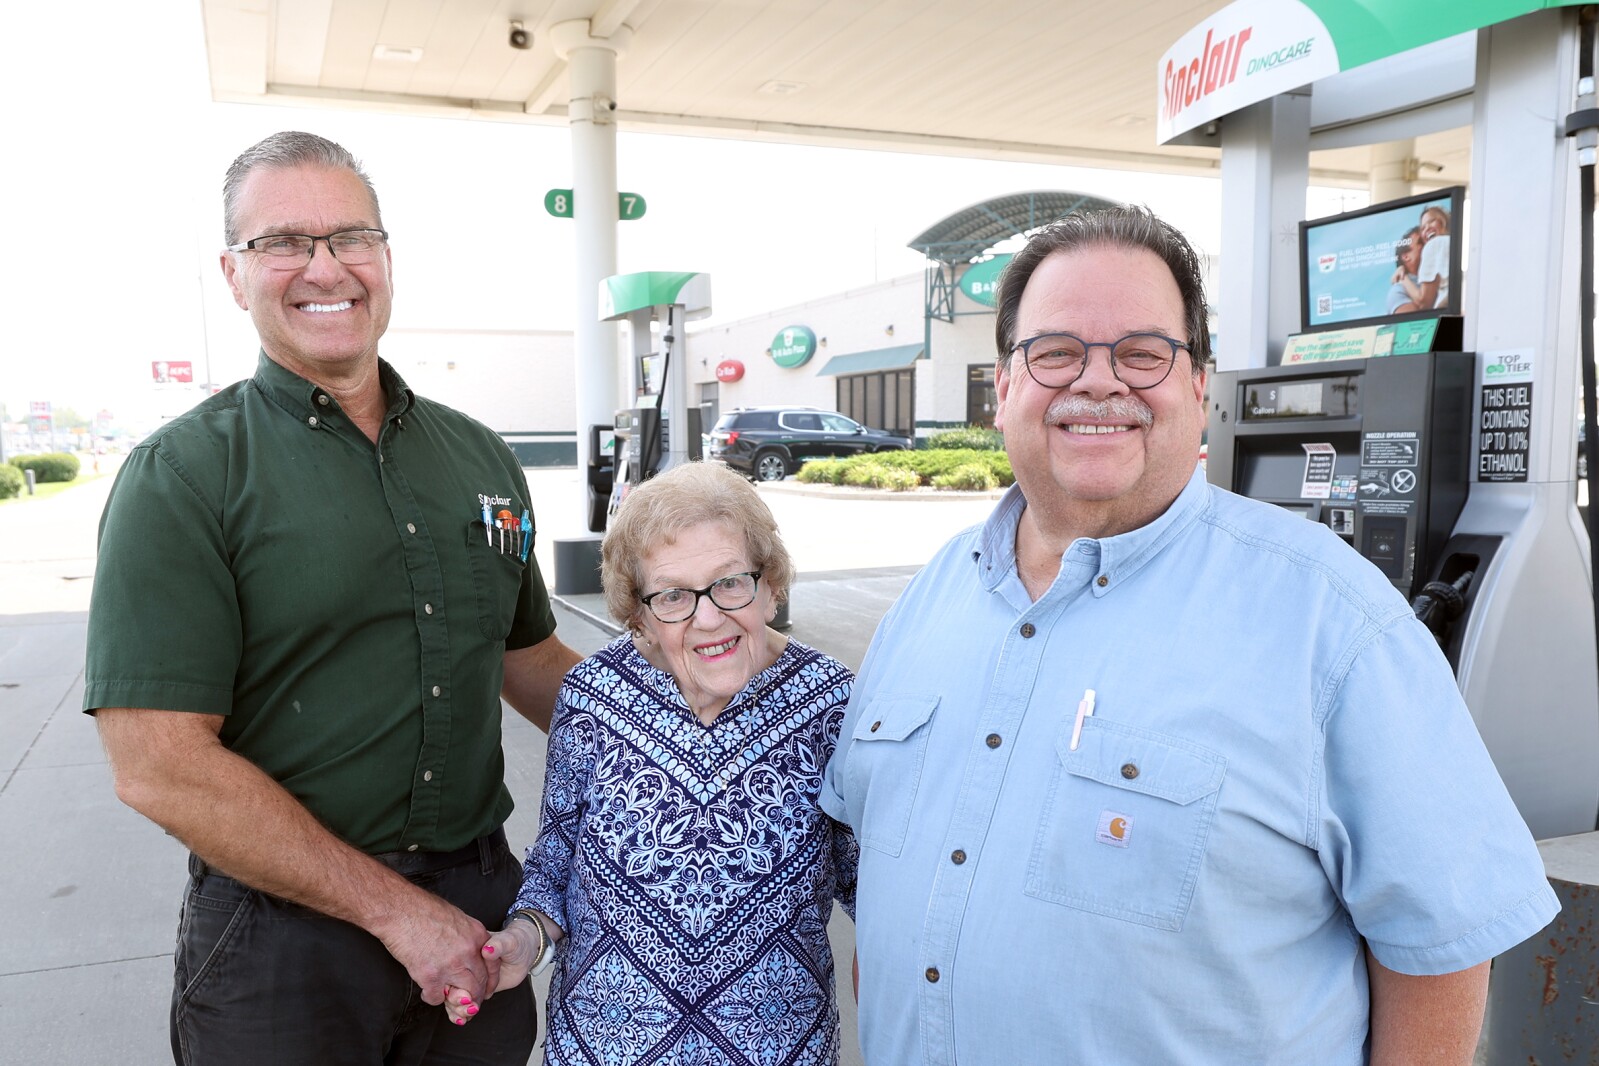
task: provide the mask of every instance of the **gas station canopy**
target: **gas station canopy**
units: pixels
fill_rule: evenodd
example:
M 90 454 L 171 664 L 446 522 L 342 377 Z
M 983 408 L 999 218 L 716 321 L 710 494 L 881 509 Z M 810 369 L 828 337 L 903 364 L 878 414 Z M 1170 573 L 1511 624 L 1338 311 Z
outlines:
M 336 106 L 565 125 L 568 118 L 569 64 L 551 27 L 585 19 L 594 38 L 632 30 L 616 60 L 616 119 L 619 129 L 1065 163 L 1138 170 L 1215 174 L 1220 153 L 1213 144 L 1157 146 L 1157 65 L 1165 49 L 1205 18 L 1228 6 L 1220 0 L 1063 0 L 1056 2 L 928 3 L 924 0 L 778 0 L 758 5 L 712 0 L 382 0 L 201 0 L 213 96 L 221 101 Z M 1468 137 L 1453 129 L 1417 138 L 1416 156 L 1440 168 L 1423 180 L 1443 186 L 1468 180 Z M 1319 181 L 1365 186 L 1370 167 L 1370 151 L 1363 145 L 1315 152 L 1311 174 Z M 526 47 L 511 45 L 512 21 L 521 25 Z

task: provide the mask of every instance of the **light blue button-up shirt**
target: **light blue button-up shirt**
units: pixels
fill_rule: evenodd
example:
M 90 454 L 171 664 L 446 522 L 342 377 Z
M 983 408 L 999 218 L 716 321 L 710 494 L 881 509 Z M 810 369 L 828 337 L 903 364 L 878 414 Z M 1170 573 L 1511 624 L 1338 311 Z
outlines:
M 1369 992 L 1362 937 L 1383 966 L 1413 975 L 1454 972 L 1487 960 L 1542 928 L 1559 909 L 1531 837 L 1494 770 L 1435 641 L 1384 577 L 1323 526 L 1209 486 L 1198 471 L 1168 512 L 1144 529 L 1072 544 L 1050 589 L 1034 603 L 1016 574 L 1015 531 L 1026 501 L 1013 488 L 986 523 L 959 534 L 920 572 L 882 622 L 861 672 L 821 794 L 823 808 L 854 827 L 862 848 L 857 903 L 861 1040 L 869 1066 L 1088 1064 L 1359 1064 L 1367 1060 Z M 1077 710 L 1091 688 L 1095 704 L 1072 745 Z

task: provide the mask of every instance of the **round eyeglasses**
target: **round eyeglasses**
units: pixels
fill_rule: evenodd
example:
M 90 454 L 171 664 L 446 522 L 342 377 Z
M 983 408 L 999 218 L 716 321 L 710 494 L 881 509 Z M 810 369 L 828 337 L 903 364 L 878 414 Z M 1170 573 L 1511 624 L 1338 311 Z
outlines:
M 1036 336 L 1016 344 L 1012 351 L 1021 353 L 1028 372 L 1039 385 L 1052 389 L 1066 387 L 1075 383 L 1086 370 L 1090 350 L 1101 347 L 1108 350 L 1111 370 L 1116 379 L 1131 389 L 1148 389 L 1157 386 L 1168 376 L 1180 350 L 1192 352 L 1191 346 L 1160 333 L 1137 331 L 1112 342 L 1089 342 L 1071 333 L 1055 333 Z
M 359 265 L 371 262 L 380 255 L 389 235 L 384 229 L 361 228 L 341 231 L 321 236 L 301 234 L 270 234 L 228 246 L 227 250 L 233 252 L 256 251 L 267 266 L 278 270 L 300 269 L 311 263 L 317 242 L 325 242 L 335 260 L 345 265 Z
M 683 622 L 694 615 L 701 597 L 708 597 L 715 606 L 724 611 L 735 611 L 749 605 L 755 597 L 761 572 L 732 573 L 701 589 L 667 588 L 639 598 L 658 620 L 665 623 Z

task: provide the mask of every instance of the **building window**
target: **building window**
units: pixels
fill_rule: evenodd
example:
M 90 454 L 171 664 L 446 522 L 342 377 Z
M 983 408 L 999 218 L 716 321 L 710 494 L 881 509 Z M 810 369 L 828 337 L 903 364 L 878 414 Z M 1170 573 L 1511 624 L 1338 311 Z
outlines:
M 966 422 L 970 424 L 992 429 L 997 405 L 997 396 L 995 388 L 995 365 L 991 363 L 969 365 L 968 372 L 967 405 Z
M 907 436 L 915 435 L 914 369 L 842 376 L 836 380 L 837 407 L 840 412 L 865 425 Z

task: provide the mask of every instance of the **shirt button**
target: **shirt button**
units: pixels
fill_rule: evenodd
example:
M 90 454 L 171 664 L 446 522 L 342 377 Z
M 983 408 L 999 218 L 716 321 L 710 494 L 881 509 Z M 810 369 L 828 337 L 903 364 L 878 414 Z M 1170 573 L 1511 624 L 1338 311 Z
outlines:
M 408 532 L 413 534 L 416 533 L 416 527 L 414 523 L 407 523 L 407 527 Z
M 925 972 L 926 980 L 930 983 L 937 983 L 940 978 L 939 970 L 935 967 L 929 967 Z
M 951 853 L 951 860 L 954 864 L 959 865 L 963 864 L 966 860 L 966 854 L 963 850 L 957 849 Z
M 431 690 L 433 697 L 438 697 L 442 695 L 442 690 L 440 686 L 434 685 Z
M 1100 575 L 1097 579 L 1097 585 L 1102 588 L 1108 586 L 1109 582 L 1109 579 L 1107 575 Z
M 1002 737 L 996 733 L 992 733 L 987 736 L 985 743 L 992 749 L 996 749 L 1002 745 Z
M 874 733 L 878 731 L 882 724 L 880 720 L 873 723 L 870 727 L 869 731 Z
M 308 417 L 308 426 L 315 428 L 318 424 L 318 419 L 315 415 Z
M 405 849 L 409 852 L 414 852 L 418 849 L 418 845 L 412 844 Z
M 433 606 L 429 603 L 424 605 L 424 610 L 426 614 L 430 615 L 434 613 Z
M 325 394 L 319 394 L 317 397 L 317 402 L 322 406 L 326 406 L 330 403 L 329 397 Z
M 1122 766 L 1120 771 L 1124 779 L 1132 780 L 1139 776 L 1139 769 L 1134 763 L 1127 763 Z
M 1036 632 L 1035 627 L 1030 623 L 1024 623 L 1020 628 L 1020 633 L 1023 638 L 1031 638 Z
M 433 776 L 431 770 L 429 770 L 424 772 L 423 777 L 424 782 L 431 781 Z

